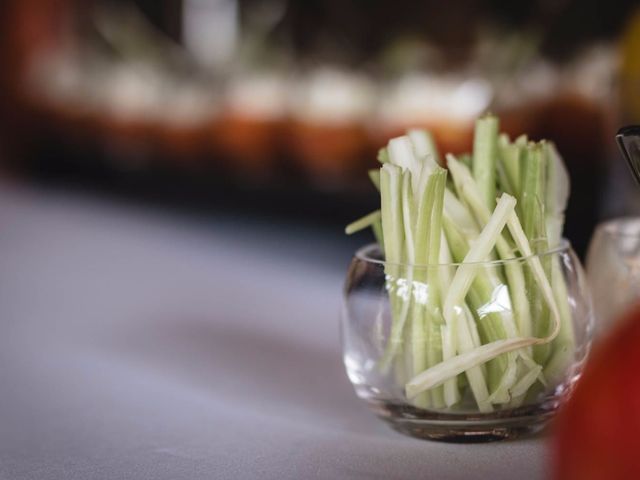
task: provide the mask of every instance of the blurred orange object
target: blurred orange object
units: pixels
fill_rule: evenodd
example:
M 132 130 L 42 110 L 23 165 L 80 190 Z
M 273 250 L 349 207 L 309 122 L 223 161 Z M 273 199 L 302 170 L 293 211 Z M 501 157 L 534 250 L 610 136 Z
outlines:
M 596 480 L 637 479 L 640 475 L 640 304 L 626 315 L 617 330 L 600 344 L 590 359 L 573 395 L 560 411 L 555 424 L 553 478 L 565 480 Z
M 289 125 L 288 132 L 288 144 L 295 156 L 299 161 L 301 168 L 314 179 L 345 179 L 356 172 L 364 173 L 367 162 L 365 153 L 367 148 L 367 133 L 364 127 L 358 123 L 346 124 L 315 124 L 307 122 L 292 121 Z
M 232 160 L 231 169 L 237 173 L 248 174 L 266 174 L 272 170 L 276 156 L 276 152 L 279 144 L 280 121 L 276 119 L 261 118 L 229 113 L 221 117 L 219 121 L 214 124 L 213 131 L 215 147 L 219 148 L 221 152 Z

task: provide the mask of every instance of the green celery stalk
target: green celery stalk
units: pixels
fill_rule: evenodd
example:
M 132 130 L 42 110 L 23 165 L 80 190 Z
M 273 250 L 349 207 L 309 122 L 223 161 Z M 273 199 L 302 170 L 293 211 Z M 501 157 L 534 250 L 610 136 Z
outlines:
M 456 318 L 444 316 L 448 326 L 455 325 L 458 333 L 457 344 L 457 351 L 461 353 L 470 352 L 482 344 L 476 327 L 474 318 L 470 310 L 465 303 L 462 310 L 455 310 Z M 489 395 L 484 364 L 467 369 L 465 373 L 478 408 L 482 412 L 489 412 L 493 409 L 488 399 Z M 452 221 L 445 215 L 443 219 L 444 230 L 454 261 L 461 262 L 468 251 L 468 246 L 464 238 L 457 231 Z M 447 292 L 450 287 L 451 279 L 446 282 Z
M 552 347 L 552 354 L 544 370 L 544 374 L 549 380 L 553 384 L 557 383 L 563 376 L 567 368 L 573 360 L 575 355 L 575 339 L 571 315 L 568 300 L 569 297 L 565 281 L 561 270 L 560 259 L 556 257 L 552 259 L 552 281 L 553 289 L 559 308 L 561 320 L 561 327 L 558 336 L 553 340 Z
M 503 172 L 504 177 L 500 177 L 503 186 L 503 190 L 520 199 L 521 177 L 520 170 L 522 162 L 521 158 L 523 151 L 523 147 L 515 143 L 511 143 L 507 134 L 501 134 L 498 139 L 499 161 L 499 171 Z
M 554 321 L 554 326 L 550 334 L 542 338 L 525 337 L 500 340 L 483 345 L 473 350 L 444 361 L 410 380 L 404 387 L 408 398 L 412 398 L 424 391 L 439 385 L 470 368 L 481 364 L 502 354 L 514 351 L 530 345 L 538 345 L 551 342 L 557 337 L 561 329 L 560 313 L 550 284 L 539 257 L 534 256 L 528 241 L 517 216 L 512 209 L 507 220 L 507 224 L 516 244 L 526 259 L 549 307 Z M 474 246 L 475 253 L 479 255 L 481 249 Z M 486 248 L 487 244 L 483 244 L 481 248 Z M 509 197 L 506 193 L 501 198 Z M 501 205 L 499 200 L 497 209 Z M 496 212 L 492 215 L 496 217 Z
M 399 266 L 404 260 L 404 228 L 402 224 L 402 172 L 401 168 L 388 162 L 383 165 L 380 176 L 381 196 L 381 213 L 386 263 L 385 272 L 388 277 L 387 286 L 389 291 L 392 314 L 392 326 L 389 340 L 380 364 L 381 371 L 386 372 L 402 343 L 403 331 L 409 308 L 409 298 L 403 298 L 398 295 L 398 281 L 401 277 L 401 270 Z
M 547 169 L 545 206 L 547 234 L 550 246 L 555 247 L 560 243 L 564 221 L 564 213 L 567 206 L 570 188 L 570 183 L 568 174 L 565 165 L 556 148 L 552 142 L 545 143 L 547 163 Z
M 455 340 L 457 333 L 453 328 L 446 325 L 440 325 L 440 333 L 442 341 L 442 357 L 444 361 L 454 357 L 456 353 L 456 345 Z M 445 405 L 449 408 L 458 403 L 461 398 L 457 380 L 455 377 L 444 382 L 443 388 Z
M 436 144 L 432 135 L 428 131 L 417 129 L 412 129 L 407 132 L 407 135 L 413 144 L 414 150 L 418 158 L 424 159 L 426 157 L 425 161 L 435 167 L 441 164 L 440 156 Z
M 521 205 L 519 215 L 522 219 L 523 230 L 535 253 L 541 253 L 548 250 L 548 244 L 546 234 L 545 200 L 546 170 L 546 148 L 544 144 L 535 144 L 529 143 L 527 147 L 524 167 L 521 172 L 523 178 L 522 182 Z M 529 301 L 533 311 L 533 316 L 538 320 L 534 326 L 534 335 L 539 337 L 546 335 L 549 327 L 549 313 L 545 303 L 540 301 L 540 292 L 535 287 L 535 281 L 531 272 L 527 270 L 526 275 L 527 290 L 530 296 Z M 546 363 L 551 354 L 551 345 L 545 344 L 537 346 L 534 350 L 534 360 L 542 366 Z M 550 265 L 544 265 L 548 275 Z
M 389 157 L 388 152 L 386 147 L 379 149 L 377 156 L 377 160 L 382 164 L 388 163 L 389 161 Z
M 378 169 L 372 169 L 368 170 L 368 175 L 371 181 L 378 191 L 380 191 L 380 170 Z
M 440 307 L 441 301 L 441 291 L 439 266 L 442 232 L 442 220 L 444 204 L 444 195 L 447 177 L 447 171 L 437 166 L 437 170 L 431 176 L 435 176 L 434 199 L 432 208 L 422 213 L 424 215 L 430 215 L 429 230 L 428 262 L 427 273 L 428 296 L 427 301 L 427 314 L 425 318 L 427 324 L 429 343 L 427 351 L 427 363 L 429 367 L 441 362 L 443 358 L 441 329 L 443 319 Z M 445 407 L 444 390 L 441 386 L 430 391 L 431 401 L 435 408 L 441 408 Z
M 474 133 L 473 156 L 473 174 L 478 184 L 484 200 L 488 208 L 492 210 L 495 204 L 496 194 L 496 176 L 497 144 L 499 124 L 497 117 L 491 115 L 487 115 L 477 120 Z
M 348 235 L 358 232 L 364 229 L 372 226 L 381 219 L 381 210 L 376 210 L 364 216 L 348 225 L 345 229 L 345 233 Z

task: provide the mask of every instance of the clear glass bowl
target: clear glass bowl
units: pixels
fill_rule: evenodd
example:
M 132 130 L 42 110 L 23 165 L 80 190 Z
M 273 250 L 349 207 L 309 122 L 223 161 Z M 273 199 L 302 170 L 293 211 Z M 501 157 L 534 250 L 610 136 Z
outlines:
M 466 295 L 457 301 L 446 287 L 456 275 L 462 264 L 416 266 L 385 263 L 378 245 L 369 245 L 357 251 L 350 265 L 345 284 L 341 328 L 344 365 L 357 395 L 396 430 L 416 437 L 452 441 L 483 441 L 509 438 L 541 430 L 570 391 L 580 372 L 590 346 L 593 317 L 590 297 L 582 269 L 568 242 L 564 241 L 559 248 L 533 257 L 470 264 L 474 279 Z M 452 359 L 501 338 L 528 337 L 545 337 L 555 328 L 554 318 L 560 320 L 560 332 L 549 344 L 524 347 L 472 366 L 458 374 L 450 372 L 446 381 L 419 393 L 412 391 L 408 397 L 406 385 L 430 367 L 441 366 L 445 359 L 450 367 Z M 546 297 L 534 271 L 535 261 L 542 267 L 550 288 Z
M 592 291 L 596 322 L 595 327 L 596 337 L 604 334 L 611 328 L 618 317 L 633 304 L 640 300 L 640 218 L 629 217 L 610 220 L 598 225 L 589 246 L 586 263 L 587 277 Z

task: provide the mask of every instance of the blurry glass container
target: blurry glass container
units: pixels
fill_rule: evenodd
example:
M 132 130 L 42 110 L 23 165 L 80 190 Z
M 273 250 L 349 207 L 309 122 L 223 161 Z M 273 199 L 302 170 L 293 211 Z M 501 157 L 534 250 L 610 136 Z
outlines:
M 640 218 L 621 218 L 608 221 L 598 226 L 592 239 L 587 256 L 586 267 L 588 280 L 591 287 L 596 318 L 595 329 L 596 334 L 603 334 L 611 328 L 613 321 L 631 305 L 640 299 Z
M 308 174 L 312 180 L 322 183 L 329 181 L 343 180 L 366 164 L 368 137 L 366 125 L 372 116 L 376 96 L 374 84 L 365 75 L 324 67 L 300 78 L 293 90 L 289 105 L 290 115 L 287 142 L 292 154 L 302 170 Z
M 448 285 L 465 264 L 410 265 L 386 263 L 378 246 L 370 245 L 357 251 L 350 265 L 345 284 L 341 327 L 344 365 L 357 395 L 380 417 L 400 432 L 422 438 L 453 441 L 478 441 L 508 438 L 537 431 L 543 427 L 566 397 L 580 373 L 590 345 L 593 317 L 589 293 L 580 264 L 568 243 L 564 240 L 559 248 L 540 255 L 473 264 L 475 281 L 482 275 L 491 286 L 483 293 L 471 292 L 444 313 L 437 299 L 443 283 Z M 540 301 L 530 303 L 528 321 L 519 320 L 512 302 L 514 291 L 499 279 L 504 278 L 504 269 L 521 269 L 524 276 L 535 275 L 535 263 L 541 271 L 545 264 L 551 273 L 546 288 L 553 293 L 559 330 L 551 343 L 520 351 L 521 360 L 511 353 L 458 371 L 457 375 L 443 377 L 428 390 L 409 391 L 429 367 L 437 369 L 447 360 L 463 361 L 462 357 L 487 346 L 498 327 L 513 330 L 507 337 L 542 337 L 549 332 L 548 311 L 539 307 L 544 303 L 541 283 L 530 283 L 522 293 Z

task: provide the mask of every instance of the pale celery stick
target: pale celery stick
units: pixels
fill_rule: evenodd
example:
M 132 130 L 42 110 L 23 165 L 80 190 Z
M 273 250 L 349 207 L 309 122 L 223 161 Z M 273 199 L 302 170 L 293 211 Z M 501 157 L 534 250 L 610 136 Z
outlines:
M 389 142 L 387 148 L 389 162 L 402 168 L 408 170 L 412 173 L 411 180 L 413 190 L 417 195 L 420 191 L 420 173 L 422 169 L 423 163 L 415 157 L 412 144 L 410 140 L 407 136 L 402 136 L 400 137 L 392 138 Z
M 450 265 L 454 262 L 443 230 L 441 229 L 440 249 L 438 275 L 439 273 L 439 283 L 442 291 L 446 292 L 448 289 L 456 269 Z M 441 327 L 441 334 L 443 342 L 442 350 L 444 359 L 452 357 L 457 353 L 457 345 L 456 340 L 460 335 L 457 330 L 456 325 L 445 325 Z M 444 385 L 444 399 L 447 406 L 451 407 L 460 400 L 461 396 L 457 378 L 453 378 L 446 381 Z M 442 328 L 446 329 L 444 332 Z
M 442 342 L 442 353 L 443 361 L 454 357 L 456 353 L 455 339 L 458 333 L 452 330 L 454 326 L 441 325 L 440 327 Z M 444 382 L 444 401 L 447 407 L 451 408 L 454 405 L 460 401 L 460 394 L 457 383 L 457 379 L 455 377 Z
M 472 158 L 471 154 L 467 153 L 463 153 L 463 154 L 458 155 L 458 159 L 469 168 L 473 167 L 472 166 Z
M 476 275 L 480 262 L 484 261 L 494 247 L 497 238 L 500 234 L 506 223 L 510 215 L 514 210 L 516 203 L 516 199 L 504 193 L 491 217 L 467 254 L 463 263 L 458 268 L 455 275 L 444 302 L 444 316 L 452 315 L 456 306 L 462 304 Z
M 422 214 L 430 215 L 429 232 L 427 283 L 429 287 L 429 292 L 427 306 L 427 313 L 425 317 L 428 327 L 429 347 L 427 351 L 427 362 L 429 367 L 442 361 L 442 342 L 440 328 L 443 322 L 440 305 L 441 303 L 440 278 L 438 263 L 439 263 L 442 232 L 442 219 L 444 203 L 444 194 L 446 186 L 447 171 L 438 167 L 433 174 L 436 178 L 436 184 L 434 188 L 434 198 L 433 207 Z M 435 408 L 443 408 L 445 405 L 443 389 L 439 387 L 431 390 L 430 394 L 432 403 Z
M 541 366 L 537 365 L 524 375 L 520 379 L 516 385 L 511 389 L 511 395 L 516 398 L 524 396 L 529 389 L 538 379 L 538 377 L 542 370 Z
M 387 149 L 386 147 L 379 149 L 377 156 L 377 160 L 382 164 L 389 162 L 389 158 Z
M 381 219 L 381 210 L 375 210 L 369 214 L 349 224 L 345 229 L 345 233 L 348 235 L 355 233 L 369 227 L 373 226 L 377 221 Z
M 414 271 L 415 281 L 423 285 L 428 285 L 428 276 L 425 270 L 429 262 L 431 214 L 434 208 L 439 173 L 433 173 L 429 178 L 418 205 L 417 222 L 415 232 L 415 256 L 412 264 L 419 265 Z M 427 343 L 429 336 L 429 326 L 425 320 L 425 316 L 428 315 L 427 306 L 423 302 L 415 301 L 411 326 L 411 342 L 413 354 L 413 371 L 414 376 L 428 367 L 427 359 L 429 349 Z M 431 404 L 429 393 L 416 397 L 414 402 L 417 406 L 425 408 Z
M 468 204 L 474 207 L 478 221 L 482 225 L 487 225 L 490 215 L 477 190 L 476 183 L 464 165 L 460 164 L 452 155 L 448 155 L 447 159 L 450 171 L 458 190 L 466 200 Z M 509 401 L 509 388 L 517 381 L 516 374 L 516 355 L 510 354 L 496 363 L 489 364 L 490 378 L 490 383 L 492 390 L 492 400 L 496 403 L 505 403 Z M 483 320 L 482 325 L 487 341 L 493 341 L 502 338 L 516 337 L 518 334 L 517 329 L 510 305 L 505 305 L 503 309 L 488 316 Z M 480 276 L 477 282 L 476 289 L 481 288 L 472 297 L 479 298 L 474 305 L 479 306 L 483 304 L 485 299 L 491 299 L 495 292 L 504 287 L 498 282 L 493 288 L 482 282 L 484 276 Z M 497 242 L 500 246 L 499 253 L 510 258 L 515 257 L 501 234 L 497 238 Z M 507 273 L 517 280 L 519 266 L 514 263 L 508 266 Z M 497 328 L 495 321 L 502 323 L 502 328 Z M 526 315 L 528 309 L 522 314 Z
M 384 252 L 384 239 L 382 227 L 382 223 L 381 218 L 372 224 L 372 228 L 374 235 L 375 238 L 382 252 L 383 250 Z
M 499 162 L 505 175 L 506 180 L 512 195 L 516 196 L 516 198 L 519 198 L 521 177 L 520 173 L 521 163 L 522 147 L 515 143 L 511 143 L 508 136 L 505 134 L 501 134 L 498 140 Z
M 511 352 L 530 345 L 538 345 L 551 342 L 559 334 L 561 327 L 560 313 L 550 284 L 538 256 L 534 256 L 516 213 L 511 210 L 507 223 L 514 240 L 528 263 L 547 303 L 551 312 L 554 325 L 550 334 L 542 338 L 526 337 L 501 340 L 486 344 L 471 351 L 461 354 L 425 371 L 406 384 L 405 391 L 408 398 L 412 398 L 424 391 L 434 387 L 472 367 L 483 363 L 504 353 Z M 503 197 L 511 197 L 507 194 L 503 194 L 496 208 L 497 211 Z M 495 210 L 492 216 L 496 215 Z M 486 244 L 481 247 L 486 248 Z
M 458 268 L 445 298 L 444 305 L 444 313 L 445 319 L 454 318 L 455 312 L 463 302 L 481 266 L 479 262 L 484 261 L 494 247 L 495 242 L 505 225 L 510 214 L 515 209 L 516 199 L 507 195 L 503 195 L 496 209 L 470 250 L 467 253 L 462 264 Z M 500 385 L 500 381 L 504 378 L 505 372 L 509 372 L 509 364 L 515 360 L 508 357 L 506 365 L 495 366 L 496 387 Z M 490 340 L 507 336 L 495 332 Z M 487 323 L 486 328 L 492 325 Z
M 534 242 L 532 246 L 533 251 L 537 253 L 542 253 L 537 242 L 545 239 L 544 225 L 545 191 L 546 174 L 545 169 L 545 158 L 544 145 L 538 144 L 529 144 L 526 157 L 522 171 L 522 189 L 520 201 L 520 216 L 522 220 L 523 229 L 527 237 Z
M 499 124 L 497 117 L 491 115 L 487 115 L 477 120 L 474 133 L 473 156 L 473 175 L 479 186 L 483 198 L 489 209 L 493 209 L 495 204 L 496 192 L 496 177 L 497 143 Z
M 467 239 L 472 240 L 476 238 L 479 234 L 479 227 L 475 220 L 466 207 L 450 190 L 446 189 L 445 192 L 444 204 L 445 216 L 451 219 L 456 228 L 462 232 Z
M 432 135 L 428 131 L 417 129 L 412 129 L 407 132 L 407 135 L 410 139 L 413 145 L 415 153 L 418 158 L 423 158 L 427 157 L 427 162 L 434 162 L 433 167 L 440 165 L 441 161 L 438 150 Z
M 462 312 L 458 313 L 457 318 L 457 352 L 464 353 L 472 351 L 479 347 L 481 344 L 475 324 L 473 316 L 469 308 L 465 305 Z M 489 399 L 489 391 L 486 380 L 486 374 L 484 370 L 484 364 L 470 367 L 464 370 L 470 386 L 473 395 L 480 412 L 487 413 L 494 410 Z
M 557 384 L 564 376 L 568 366 L 573 361 L 575 354 L 575 340 L 570 308 L 568 302 L 569 297 L 561 269 L 560 264 L 560 259 L 556 257 L 552 259 L 552 281 L 553 289 L 559 308 L 561 319 L 561 326 L 559 334 L 552 343 L 552 354 L 544 370 L 544 374 L 552 385 Z
M 368 170 L 368 175 L 371 181 L 378 191 L 380 191 L 380 170 L 378 169 L 372 169 Z
M 404 231 L 406 260 L 408 265 L 415 265 L 415 250 L 414 230 L 416 223 L 416 217 L 417 213 L 415 212 L 412 187 L 411 183 L 411 173 L 409 170 L 405 170 L 402 175 L 402 222 Z
M 530 336 L 532 332 L 529 304 L 526 293 L 525 277 L 520 264 L 514 261 L 504 263 L 505 271 L 509 285 L 509 292 L 514 311 L 517 324 L 517 331 L 508 319 L 505 328 L 510 336 Z M 474 179 L 468 169 L 452 155 L 448 155 L 447 159 L 450 171 L 457 189 L 475 214 L 479 224 L 484 227 L 490 218 L 490 211 L 482 201 L 481 194 Z M 496 248 L 501 259 L 509 260 L 517 257 L 502 234 L 497 238 Z
M 404 234 L 403 227 L 401 223 L 402 217 L 401 170 L 399 167 L 386 163 L 381 170 L 381 213 L 382 223 L 385 240 L 385 255 L 386 261 L 392 264 L 400 264 L 403 259 L 403 252 Z
M 386 372 L 402 343 L 402 334 L 408 313 L 409 307 L 409 298 L 403 298 L 397 295 L 397 283 L 401 273 L 399 265 L 403 260 L 404 232 L 402 222 L 402 207 L 401 168 L 386 162 L 381 169 L 381 212 L 386 264 L 385 269 L 389 291 L 392 314 L 392 324 L 389 340 L 380 364 L 381 371 Z
M 470 351 L 482 345 L 480 340 L 473 316 L 466 303 L 461 310 L 455 310 L 456 318 L 444 317 L 448 325 L 456 325 L 457 337 L 457 352 L 462 353 Z M 489 394 L 485 376 L 484 365 L 480 365 L 468 369 L 464 372 L 479 410 L 483 412 L 490 412 L 494 409 L 488 401 Z M 452 257 L 456 261 L 461 261 L 468 252 L 468 246 L 463 237 L 456 232 L 454 224 L 445 214 L 443 223 L 447 241 Z M 448 292 L 452 278 L 447 280 L 445 287 Z
M 415 249 L 421 249 L 423 245 L 416 245 L 414 231 L 417 227 L 416 223 L 417 215 L 412 192 L 411 171 L 405 170 L 403 174 L 402 196 L 403 220 L 405 239 L 406 256 L 408 267 L 412 271 L 406 273 L 412 277 L 412 282 L 422 282 L 421 269 L 413 270 L 416 263 Z M 412 368 L 413 376 L 427 367 L 426 343 L 428 338 L 424 323 L 424 306 L 415 301 L 411 307 L 410 323 L 412 360 Z M 429 408 L 429 395 L 426 393 L 414 398 L 414 405 L 421 408 Z M 433 204 L 433 189 L 429 183 L 425 193 L 429 203 Z M 413 301 L 414 294 L 410 294 L 410 300 Z
M 546 231 L 549 245 L 554 247 L 560 244 L 564 219 L 570 188 L 570 180 L 564 163 L 553 143 L 547 142 L 545 151 L 547 163 L 546 194 L 545 204 L 546 210 Z M 559 335 L 550 346 L 552 351 L 544 371 L 552 383 L 556 383 L 561 379 L 574 356 L 575 348 L 575 341 L 572 322 L 568 302 L 568 295 L 566 285 L 562 274 L 559 257 L 555 256 L 551 260 L 551 277 L 554 290 L 560 310 L 562 325 Z
M 546 193 L 545 204 L 546 210 L 547 236 L 550 247 L 555 247 L 560 243 L 564 221 L 564 213 L 567 206 L 570 188 L 570 180 L 564 163 L 555 146 L 552 142 L 545 143 L 547 163 Z
M 523 230 L 535 253 L 541 253 L 548 250 L 548 244 L 546 236 L 545 207 L 545 193 L 546 175 L 545 171 L 546 157 L 545 144 L 529 144 L 527 148 L 525 165 L 522 171 L 523 177 L 520 210 L 520 217 L 522 221 Z M 530 271 L 526 271 L 526 278 L 530 303 L 534 312 L 534 316 L 537 320 L 533 326 L 533 334 L 538 337 L 547 335 L 549 327 L 549 311 L 539 297 L 540 293 L 534 286 L 535 282 Z M 534 360 L 542 366 L 546 363 L 551 353 L 551 345 L 544 344 L 534 348 Z M 550 265 L 545 265 L 548 276 L 550 277 Z

